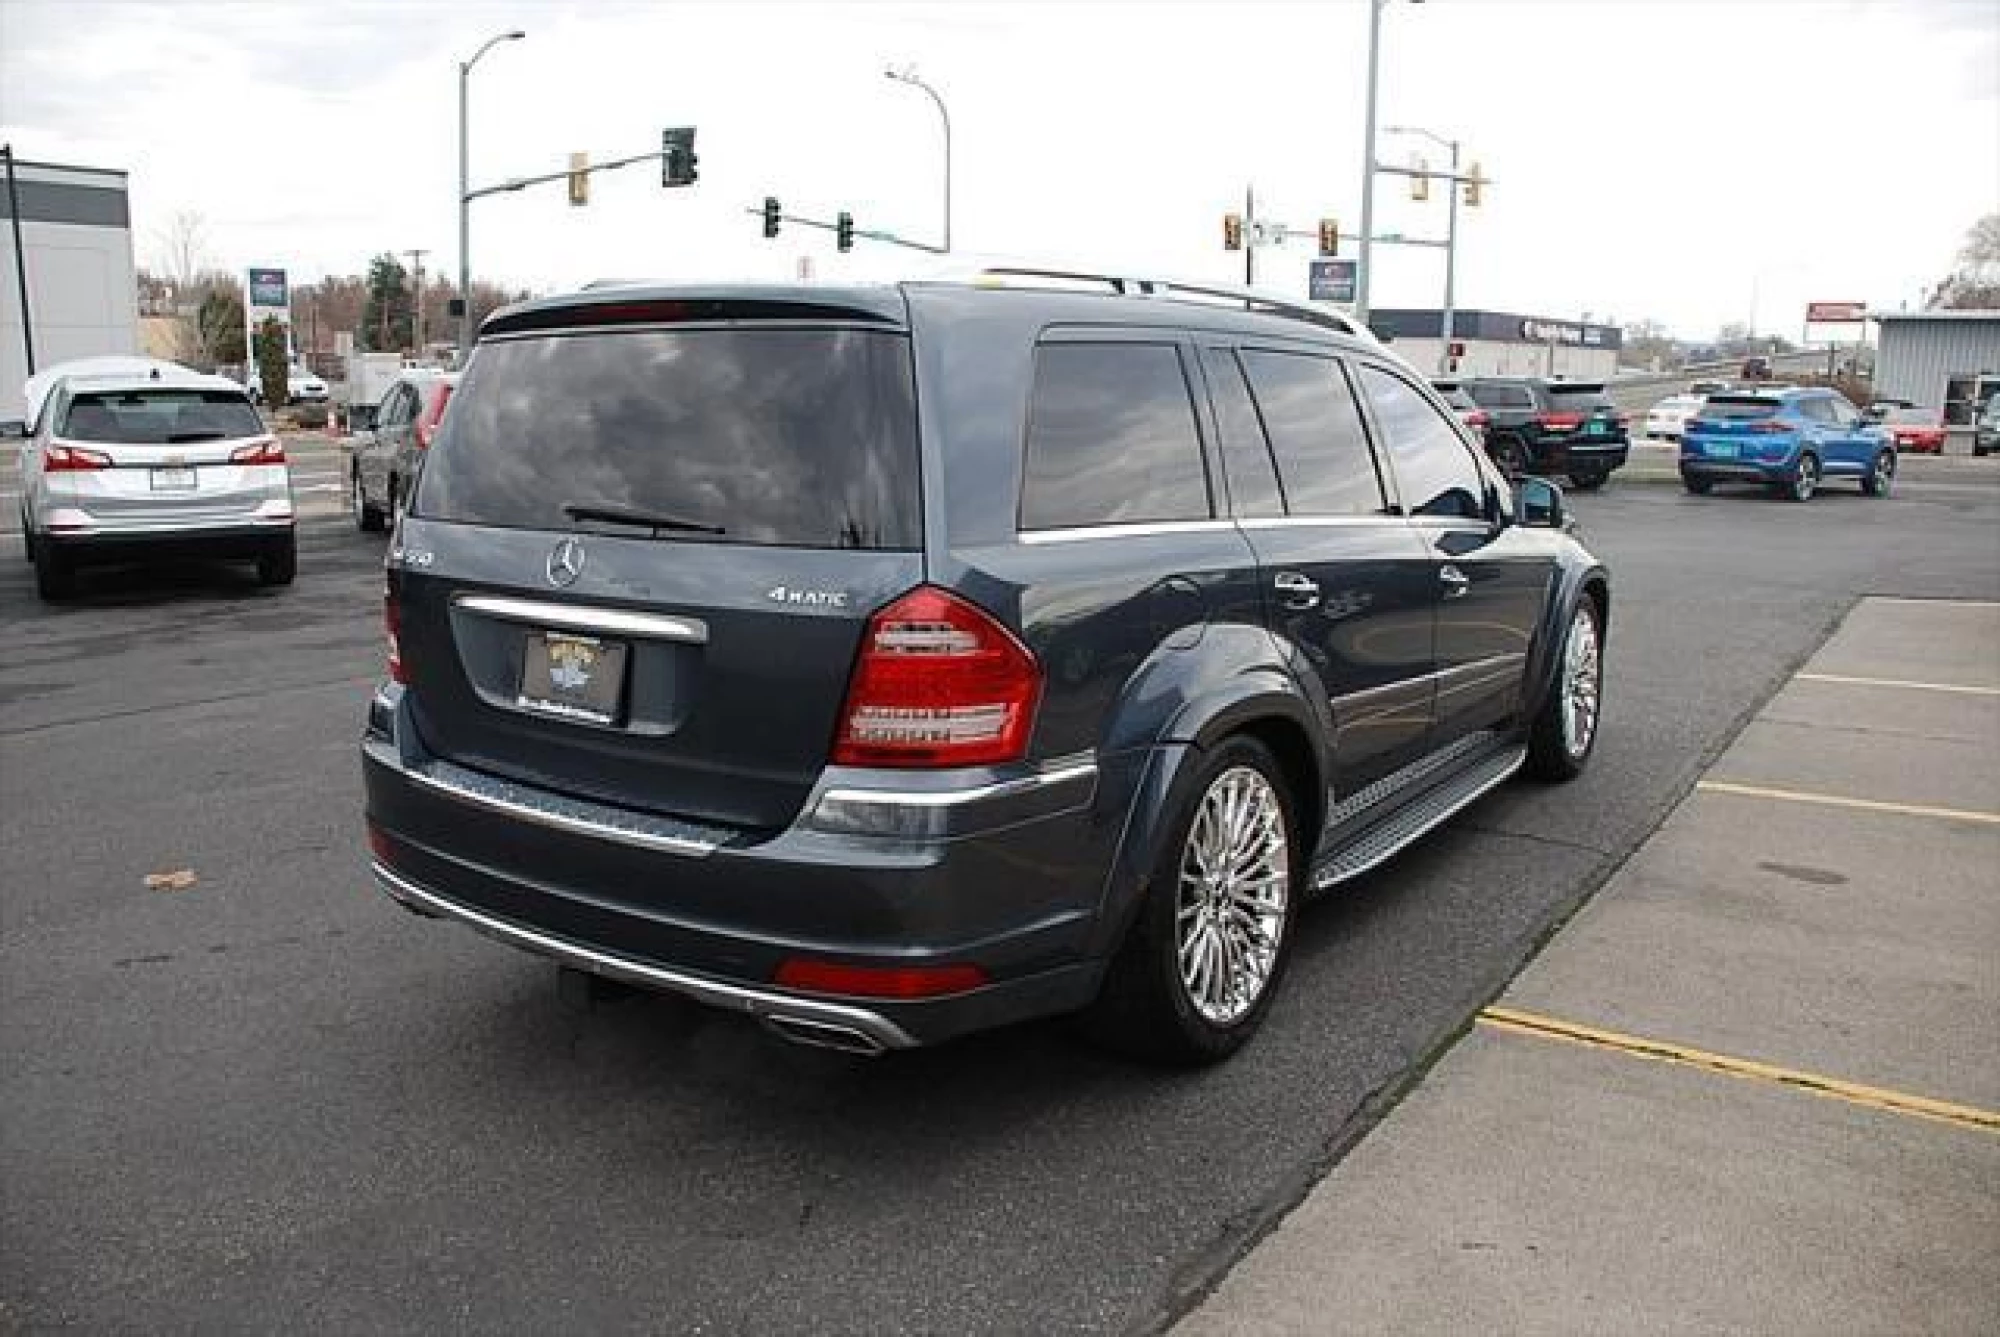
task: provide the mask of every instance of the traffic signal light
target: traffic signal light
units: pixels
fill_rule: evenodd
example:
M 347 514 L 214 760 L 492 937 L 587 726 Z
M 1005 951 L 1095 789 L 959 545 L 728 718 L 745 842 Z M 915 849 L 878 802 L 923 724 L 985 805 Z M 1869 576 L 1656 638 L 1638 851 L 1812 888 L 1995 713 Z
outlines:
M 694 151 L 696 132 L 695 127 L 678 127 L 663 130 L 662 187 L 688 186 L 694 184 L 698 178 L 698 159 Z
M 1480 165 L 1476 161 L 1470 166 L 1464 186 L 1464 203 L 1469 207 L 1475 207 L 1480 204 L 1484 181 Z
M 589 161 L 587 153 L 571 153 L 569 159 L 570 174 L 567 181 L 569 203 L 573 206 L 583 206 L 588 204 L 590 178 L 587 170 Z
M 1229 251 L 1239 251 L 1243 249 L 1243 220 L 1240 215 L 1233 213 L 1226 213 L 1223 222 L 1224 248 Z
M 1318 226 L 1318 244 L 1319 254 L 1323 257 L 1333 257 L 1337 255 L 1339 244 L 1339 231 L 1336 219 L 1320 219 Z
M 762 213 L 763 236 L 767 239 L 775 239 L 779 234 L 782 211 L 780 201 L 775 197 L 767 196 L 763 202 Z
M 1425 170 L 1427 166 L 1426 160 L 1420 156 L 1413 156 L 1411 166 L 1416 174 L 1409 177 L 1410 185 L 1410 198 L 1414 201 L 1423 202 L 1428 200 L 1430 191 L 1430 179 Z
M 837 214 L 835 230 L 837 250 L 844 253 L 852 250 L 854 239 L 854 221 L 850 212 L 842 210 Z

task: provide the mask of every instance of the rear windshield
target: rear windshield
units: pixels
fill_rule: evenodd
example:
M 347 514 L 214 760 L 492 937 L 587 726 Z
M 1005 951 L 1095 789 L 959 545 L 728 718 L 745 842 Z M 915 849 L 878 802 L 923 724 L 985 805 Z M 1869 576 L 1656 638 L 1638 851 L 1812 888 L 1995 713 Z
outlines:
M 1460 385 L 1452 384 L 1450 385 L 1434 385 L 1434 388 L 1450 407 L 1460 410 L 1474 409 L 1478 406 L 1468 393 Z
M 1778 401 L 1768 399 L 1741 397 L 1710 397 L 1702 409 L 1700 416 L 1707 419 L 1734 420 L 1753 420 L 1774 416 L 1782 406 Z
M 1547 392 L 1553 404 L 1570 409 L 1600 408 L 1610 406 L 1611 402 L 1607 397 L 1601 384 L 1555 384 L 1549 386 Z
M 1922 408 L 1891 408 L 1886 413 L 1884 421 L 1895 424 L 1900 424 L 1934 426 L 1939 424 L 1940 416 L 1934 411 Z
M 765 329 L 693 328 L 542 335 L 483 344 L 461 381 L 413 498 L 413 511 L 425 517 L 487 526 L 647 534 L 646 527 L 572 516 L 566 508 L 603 509 L 666 520 L 656 534 L 680 540 L 829 548 L 914 549 L 922 537 L 911 354 L 906 336 L 876 330 L 790 327 Z
M 221 390 L 149 389 L 123 392 L 95 392 L 76 395 L 55 432 L 68 440 L 115 444 L 178 444 L 259 436 L 265 432 L 260 418 L 241 392 Z

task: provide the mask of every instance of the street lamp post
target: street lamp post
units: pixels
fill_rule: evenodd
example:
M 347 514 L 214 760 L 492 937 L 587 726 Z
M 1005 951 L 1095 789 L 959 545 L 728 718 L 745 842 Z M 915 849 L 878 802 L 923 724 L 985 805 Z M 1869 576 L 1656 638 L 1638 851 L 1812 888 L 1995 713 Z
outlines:
M 1372 273 L 1374 183 L 1377 172 L 1376 145 L 1376 127 L 1381 13 L 1390 0 L 1370 0 L 1369 47 L 1365 114 L 1360 247 L 1355 309 L 1356 317 L 1365 325 L 1369 317 Z M 1423 0 L 1409 0 L 1419 4 Z
M 899 70 L 891 66 L 883 71 L 886 78 L 918 88 L 930 96 L 940 115 L 943 129 L 944 171 L 943 251 L 949 253 L 952 248 L 952 137 L 950 117 L 946 105 L 937 90 L 918 76 L 911 66 Z
M 1449 371 L 1450 347 L 1455 335 L 1455 265 L 1460 196 L 1459 172 L 1461 143 L 1419 127 L 1392 126 L 1385 128 L 1385 133 L 1420 136 L 1446 149 L 1450 155 L 1451 180 L 1448 185 L 1449 201 L 1444 290 L 1438 371 L 1441 376 Z
M 471 201 L 469 179 L 468 135 L 468 80 L 473 67 L 495 44 L 523 39 L 526 32 L 517 29 L 490 37 L 468 60 L 460 63 L 458 87 L 459 101 L 459 293 L 461 308 L 458 325 L 458 363 L 462 367 L 469 355 L 471 338 L 471 321 L 469 239 L 469 206 Z

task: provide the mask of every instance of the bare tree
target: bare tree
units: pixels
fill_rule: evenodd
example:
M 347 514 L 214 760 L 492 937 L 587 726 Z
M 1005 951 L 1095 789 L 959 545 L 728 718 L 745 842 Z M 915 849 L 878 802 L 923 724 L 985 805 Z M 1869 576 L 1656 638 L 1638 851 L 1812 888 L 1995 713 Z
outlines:
M 1956 269 L 1939 283 L 1930 298 L 1930 306 L 1951 309 L 2000 308 L 2000 212 L 1983 216 L 1968 230 L 1965 241 L 1958 253 Z
M 210 266 L 208 258 L 209 235 L 205 218 L 197 211 L 183 210 L 176 212 L 166 225 L 155 233 L 161 276 L 176 289 L 191 289 Z

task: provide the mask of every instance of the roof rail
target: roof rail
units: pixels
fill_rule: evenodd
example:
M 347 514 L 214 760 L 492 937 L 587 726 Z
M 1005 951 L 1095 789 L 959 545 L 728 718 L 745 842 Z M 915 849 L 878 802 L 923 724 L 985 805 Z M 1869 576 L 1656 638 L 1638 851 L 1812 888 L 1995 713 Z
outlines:
M 1212 285 L 1165 278 L 1100 274 L 1085 271 L 1010 265 L 981 267 L 972 280 L 1019 278 L 1052 280 L 1068 283 L 1105 285 L 1113 294 L 1195 302 L 1208 305 L 1242 305 L 1244 310 L 1290 318 L 1374 342 L 1375 337 L 1365 325 L 1345 313 L 1287 299 L 1254 289 Z

